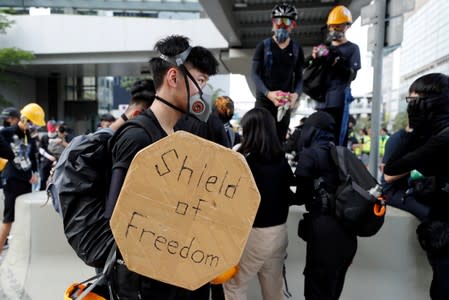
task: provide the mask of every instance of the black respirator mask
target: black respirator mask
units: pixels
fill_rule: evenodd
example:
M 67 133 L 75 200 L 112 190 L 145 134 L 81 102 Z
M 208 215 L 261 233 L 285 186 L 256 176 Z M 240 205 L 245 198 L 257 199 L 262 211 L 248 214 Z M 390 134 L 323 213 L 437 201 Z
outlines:
M 181 53 L 173 57 L 169 57 L 165 55 L 161 54 L 160 58 L 180 68 L 184 75 L 185 82 L 186 86 L 188 99 L 187 100 L 188 107 L 186 111 L 174 106 L 174 105 L 156 95 L 155 98 L 161 101 L 171 107 L 181 112 L 190 114 L 199 120 L 204 122 L 208 122 L 207 121 L 212 112 L 212 98 L 208 95 L 204 94 L 201 88 L 193 77 L 187 69 L 184 64 L 186 60 L 189 55 L 192 48 L 190 47 Z M 188 79 L 190 79 L 196 87 L 198 91 L 198 93 L 190 97 L 190 89 Z
M 430 130 L 431 123 L 435 116 L 441 114 L 449 114 L 449 94 L 445 93 L 444 94 L 427 96 L 419 97 L 415 100 L 411 101 L 408 105 L 407 110 L 409 121 L 409 126 L 416 131 L 422 133 L 431 133 L 431 128 Z
M 336 41 L 343 39 L 345 36 L 345 32 L 341 31 L 333 30 L 335 31 L 329 31 L 327 39 L 327 42 Z

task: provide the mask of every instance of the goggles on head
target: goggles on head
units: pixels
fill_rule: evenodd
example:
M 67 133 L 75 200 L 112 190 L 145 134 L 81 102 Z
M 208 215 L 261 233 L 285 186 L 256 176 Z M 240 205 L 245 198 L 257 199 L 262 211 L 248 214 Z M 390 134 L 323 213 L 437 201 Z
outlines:
M 289 18 L 285 17 L 282 17 L 278 18 L 273 18 L 272 21 L 274 25 L 279 26 L 283 24 L 287 26 L 289 26 L 293 24 L 293 21 Z

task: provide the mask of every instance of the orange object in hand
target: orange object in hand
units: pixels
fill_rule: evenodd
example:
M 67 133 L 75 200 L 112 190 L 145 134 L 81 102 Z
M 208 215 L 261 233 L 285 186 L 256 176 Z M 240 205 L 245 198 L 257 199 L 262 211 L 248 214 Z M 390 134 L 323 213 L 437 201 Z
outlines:
M 232 268 L 226 271 L 215 278 L 211 281 L 211 284 L 222 284 L 234 277 L 237 273 L 239 269 L 239 267 L 237 266 L 233 266 Z
M 375 215 L 378 217 L 382 217 L 385 215 L 386 211 L 385 199 L 382 196 L 378 198 L 380 200 L 380 204 L 379 202 L 374 204 L 373 210 Z

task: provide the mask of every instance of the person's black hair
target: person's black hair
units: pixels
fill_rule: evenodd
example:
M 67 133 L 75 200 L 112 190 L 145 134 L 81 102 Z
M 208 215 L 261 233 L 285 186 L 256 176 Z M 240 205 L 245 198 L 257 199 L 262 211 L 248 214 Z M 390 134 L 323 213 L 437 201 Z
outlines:
M 130 102 L 133 103 L 138 104 L 142 103 L 146 106 L 149 107 L 152 103 L 154 101 L 155 95 L 155 89 L 153 80 L 149 79 L 145 79 L 143 80 L 139 80 L 134 83 L 130 91 L 132 97 Z
M 192 48 L 192 49 L 189 55 L 186 60 L 186 63 L 197 69 L 202 72 L 210 76 L 216 74 L 218 70 L 218 65 L 219 65 L 217 60 L 212 53 L 212 52 L 205 48 L 200 46 L 196 46 Z
M 238 151 L 243 154 L 249 153 L 259 155 L 264 158 L 268 159 L 280 155 L 282 152 L 282 147 L 276 132 L 276 128 L 275 119 L 267 109 L 258 107 L 250 110 L 241 118 L 241 124 L 243 131 L 243 136 L 241 145 Z
M 449 77 L 441 73 L 432 73 L 423 76 L 415 80 L 411 85 L 409 89 L 409 93 L 413 92 L 423 96 L 436 95 L 445 93 L 449 93 Z
M 115 117 L 111 114 L 109 113 L 105 113 L 107 114 L 102 114 L 100 117 L 100 121 L 104 121 L 113 122 L 115 121 Z
M 216 74 L 218 67 L 218 62 L 210 51 L 202 47 L 197 46 L 192 48 L 190 53 L 185 62 L 185 64 L 189 64 L 200 71 L 209 75 L 213 75 Z M 180 35 L 172 35 L 157 42 L 154 48 L 155 51 L 169 57 L 173 57 L 181 53 L 190 47 L 188 38 Z M 150 67 L 154 82 L 154 85 L 157 90 L 162 85 L 164 77 L 169 68 L 174 66 L 159 57 L 155 57 L 150 60 Z

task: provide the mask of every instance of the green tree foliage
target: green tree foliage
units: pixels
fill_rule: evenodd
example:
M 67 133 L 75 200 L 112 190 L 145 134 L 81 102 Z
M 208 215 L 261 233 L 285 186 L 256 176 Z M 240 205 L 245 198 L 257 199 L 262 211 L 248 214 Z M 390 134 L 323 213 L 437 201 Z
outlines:
M 393 123 L 393 130 L 394 132 L 402 128 L 405 128 L 408 124 L 408 117 L 407 112 L 403 111 L 404 112 L 399 112 L 396 116 Z
M 31 52 L 23 50 L 16 48 L 0 48 L 0 82 L 4 82 L 13 83 L 14 81 L 7 77 L 6 71 L 8 67 L 16 65 L 20 65 L 24 62 L 33 60 L 34 56 Z M 0 33 L 5 33 L 7 29 L 12 26 L 14 22 L 9 20 L 5 14 L 0 12 Z M 13 104 L 0 94 L 0 107 L 10 106 Z

